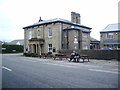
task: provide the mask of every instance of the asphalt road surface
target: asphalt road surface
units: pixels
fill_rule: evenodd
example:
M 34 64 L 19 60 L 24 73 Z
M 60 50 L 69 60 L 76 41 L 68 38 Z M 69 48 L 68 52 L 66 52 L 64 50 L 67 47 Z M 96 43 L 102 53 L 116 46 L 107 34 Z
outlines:
M 117 61 L 102 61 L 90 60 L 90 62 L 79 63 L 69 62 L 66 60 L 62 60 L 44 59 L 29 57 L 25 57 L 20 54 L 4 54 L 2 57 L 2 88 L 118 88 L 118 66 Z

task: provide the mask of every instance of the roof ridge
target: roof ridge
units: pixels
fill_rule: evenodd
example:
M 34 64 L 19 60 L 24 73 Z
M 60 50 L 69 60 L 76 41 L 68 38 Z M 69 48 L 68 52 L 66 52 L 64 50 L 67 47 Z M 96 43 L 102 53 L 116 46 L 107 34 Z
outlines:
M 59 18 L 53 18 L 55 19 L 44 20 L 33 24 L 22 28 L 24 29 L 28 27 L 31 27 L 36 26 L 42 24 L 55 22 L 60 21 L 61 22 L 68 23 L 79 26 L 84 27 L 89 29 L 93 29 L 91 28 L 80 24 L 74 23 L 68 20 Z

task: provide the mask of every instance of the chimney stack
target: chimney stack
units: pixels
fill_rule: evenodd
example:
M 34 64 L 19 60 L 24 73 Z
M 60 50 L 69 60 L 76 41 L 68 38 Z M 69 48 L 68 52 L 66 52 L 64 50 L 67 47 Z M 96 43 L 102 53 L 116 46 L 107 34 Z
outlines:
M 80 18 L 80 14 L 75 12 L 71 12 L 71 22 L 78 24 L 81 24 Z

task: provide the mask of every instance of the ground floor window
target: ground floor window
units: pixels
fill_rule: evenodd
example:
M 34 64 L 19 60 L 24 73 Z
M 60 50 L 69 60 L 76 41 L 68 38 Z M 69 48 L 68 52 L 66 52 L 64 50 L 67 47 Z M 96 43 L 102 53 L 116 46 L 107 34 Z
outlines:
M 48 52 L 52 52 L 52 44 L 48 44 Z
M 120 44 L 118 44 L 118 48 L 120 49 Z
M 84 49 L 88 49 L 88 45 L 84 45 L 83 48 Z
M 74 49 L 78 49 L 78 43 L 74 43 Z
M 104 44 L 104 48 L 113 49 L 120 49 L 120 44 Z

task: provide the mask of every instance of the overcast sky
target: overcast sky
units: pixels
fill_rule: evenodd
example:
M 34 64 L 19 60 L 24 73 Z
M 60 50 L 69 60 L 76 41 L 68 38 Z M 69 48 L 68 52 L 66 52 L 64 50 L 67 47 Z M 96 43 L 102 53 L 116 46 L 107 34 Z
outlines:
M 40 16 L 41 16 L 43 20 L 47 20 L 56 18 L 60 18 L 68 20 L 71 20 L 71 12 L 73 11 L 81 14 L 81 24 L 92 28 L 91 36 L 96 39 L 100 40 L 100 34 L 99 32 L 103 29 L 109 24 L 117 23 L 118 21 L 118 1 L 120 0 L 0 0 L 0 40 L 5 41 L 11 41 L 17 39 L 23 39 L 24 37 L 24 31 L 22 28 L 24 27 L 35 23 L 38 22 Z

